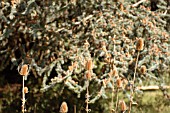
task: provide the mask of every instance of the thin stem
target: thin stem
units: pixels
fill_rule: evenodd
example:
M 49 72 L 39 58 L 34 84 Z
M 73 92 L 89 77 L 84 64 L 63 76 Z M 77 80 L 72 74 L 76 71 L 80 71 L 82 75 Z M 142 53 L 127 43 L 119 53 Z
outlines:
M 112 113 L 113 102 L 114 90 L 114 82 L 112 82 L 112 94 L 111 101 L 110 112 Z M 110 58 L 110 64 L 112 71 L 113 69 L 113 64 L 115 61 L 115 56 L 113 58 L 113 63 L 112 63 Z M 115 55 L 115 45 L 115 43 L 113 46 L 113 51 Z M 114 35 L 114 37 L 115 37 L 115 36 Z M 113 41 L 113 43 L 114 43 L 114 42 Z
M 136 75 L 136 73 L 138 62 L 140 51 L 138 51 L 137 56 L 136 62 L 135 66 L 134 75 L 132 86 L 130 93 L 130 99 L 129 112 L 130 113 L 132 108 L 132 100 L 134 88 L 135 81 L 136 77 L 135 79 Z M 131 87 L 131 86 L 130 85 L 130 87 Z
M 140 4 L 146 1 L 147 0 L 140 0 L 140 1 L 132 5 L 132 7 L 136 7 Z
M 119 89 L 117 87 L 116 94 L 116 104 L 115 113 L 117 113 L 118 109 L 118 104 L 119 100 L 118 95 Z
M 131 112 L 132 106 L 132 100 L 133 90 L 130 96 L 130 102 L 129 109 L 129 113 Z
M 112 96 L 111 107 L 110 106 L 111 110 L 110 108 L 111 113 L 112 113 L 113 101 L 114 92 L 113 94 L 114 91 L 114 87 L 112 89 Z M 114 86 L 114 82 L 113 84 L 112 82 L 112 86 Z
M 74 105 L 74 113 L 76 113 L 76 105 Z
M 89 88 L 89 82 L 88 84 L 87 88 L 86 92 L 87 90 L 86 95 L 86 112 L 88 113 L 89 109 L 88 107 L 89 99 L 89 91 L 88 86 Z
M 23 82 L 22 87 L 23 85 L 22 90 L 22 112 L 24 113 L 25 109 L 24 106 L 25 108 L 25 99 L 24 86 L 24 81 L 25 77 L 23 75 Z
M 133 80 L 133 85 L 135 83 L 135 79 L 137 67 L 138 63 L 139 56 L 139 52 L 138 50 L 137 57 L 135 67 L 134 77 Z

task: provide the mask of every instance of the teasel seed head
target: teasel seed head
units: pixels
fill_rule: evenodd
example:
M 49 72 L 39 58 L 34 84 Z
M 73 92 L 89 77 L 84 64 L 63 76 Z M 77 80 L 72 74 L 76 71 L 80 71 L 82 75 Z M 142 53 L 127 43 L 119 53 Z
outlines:
M 117 87 L 120 88 L 122 87 L 122 82 L 120 78 L 118 78 L 117 81 Z
M 126 111 L 127 109 L 126 104 L 124 100 L 121 100 L 119 104 L 120 104 L 121 111 Z
M 24 87 L 24 92 L 25 94 L 28 93 L 28 87 Z
M 91 80 L 92 72 L 88 71 L 87 73 L 86 71 L 85 77 L 87 80 Z
M 144 65 L 142 65 L 140 71 L 142 74 L 145 74 L 147 70 L 146 66 Z
M 136 50 L 140 51 L 143 50 L 144 42 L 145 41 L 141 38 L 139 38 L 136 45 Z
M 86 63 L 86 70 L 92 70 L 93 66 L 93 64 L 92 60 L 88 60 Z
M 112 70 L 113 76 L 118 76 L 118 73 L 117 68 L 114 64 L 113 67 L 113 72 Z
M 28 66 L 29 65 L 26 64 L 22 65 L 21 69 L 19 73 L 21 74 L 19 75 L 27 76 L 28 74 Z
M 68 107 L 66 102 L 62 102 L 61 106 L 60 107 L 60 113 L 67 113 L 68 111 Z

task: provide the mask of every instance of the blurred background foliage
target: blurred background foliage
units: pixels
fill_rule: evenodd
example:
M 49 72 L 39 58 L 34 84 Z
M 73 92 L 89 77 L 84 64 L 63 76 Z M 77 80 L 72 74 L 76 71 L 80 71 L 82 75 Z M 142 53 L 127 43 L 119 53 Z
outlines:
M 69 112 L 73 113 L 73 108 L 76 106 L 78 113 L 85 113 L 85 106 L 87 82 L 84 76 L 87 74 L 86 67 L 86 62 L 91 59 L 93 64 L 89 88 L 91 105 L 89 105 L 92 113 L 96 113 L 109 112 L 110 106 L 112 89 L 116 86 L 116 76 L 114 76 L 114 70 L 117 69 L 118 75 L 124 83 L 124 85 L 120 92 L 120 98 L 124 99 L 128 103 L 129 91 L 126 89 L 133 78 L 137 54 L 136 45 L 138 38 L 144 39 L 144 49 L 140 51 L 139 60 L 137 67 L 136 80 L 136 86 L 144 86 L 155 85 L 160 86 L 160 91 L 152 93 L 153 99 L 147 98 L 151 93 L 139 91 L 135 94 L 134 99 L 138 104 L 132 107 L 132 112 L 164 112 L 170 111 L 169 92 L 162 87 L 170 84 L 170 12 L 168 6 L 168 0 L 161 0 L 156 3 L 157 9 L 151 8 L 151 1 L 148 0 L 136 6 L 132 4 L 138 3 L 138 0 L 1 0 L 0 5 L 0 81 L 0 112 L 7 113 L 21 112 L 21 87 L 22 77 L 18 74 L 17 67 L 22 63 L 29 64 L 31 69 L 25 84 L 29 88 L 29 92 L 26 96 L 27 101 L 26 104 L 27 112 L 36 113 L 52 113 L 58 112 L 62 101 L 67 101 Z M 142 74 L 141 69 L 142 65 L 146 67 L 146 72 Z M 114 96 L 114 102 L 117 100 Z

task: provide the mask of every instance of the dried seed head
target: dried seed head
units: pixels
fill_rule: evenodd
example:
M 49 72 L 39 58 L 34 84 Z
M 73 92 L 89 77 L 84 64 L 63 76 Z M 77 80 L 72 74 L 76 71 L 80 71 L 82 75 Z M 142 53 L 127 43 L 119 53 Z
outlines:
M 124 8 L 123 4 L 120 4 L 120 10 L 123 11 L 124 9 Z
M 91 80 L 91 77 L 92 75 L 90 71 L 89 71 L 85 74 L 85 78 L 88 80 Z
M 118 78 L 117 81 L 117 87 L 120 88 L 122 87 L 122 82 L 120 78 Z
M 113 66 L 113 76 L 118 76 L 118 73 L 117 68 L 114 64 Z
M 28 93 L 28 87 L 24 87 L 24 92 L 25 94 Z
M 27 76 L 28 74 L 28 66 L 29 65 L 26 64 L 22 65 L 21 69 L 19 73 L 21 74 L 19 75 Z
M 145 41 L 141 38 L 139 38 L 137 42 L 136 49 L 136 50 L 141 51 L 139 50 L 143 50 L 144 42 Z
M 86 63 L 86 70 L 92 70 L 93 66 L 93 64 L 92 60 L 88 60 Z
M 120 104 L 121 111 L 126 111 L 127 109 L 126 104 L 123 99 L 122 102 L 121 100 L 119 104 Z
M 144 65 L 142 65 L 140 71 L 142 74 L 145 74 L 147 69 L 146 70 L 146 66 Z
M 67 113 L 68 111 L 68 107 L 66 102 L 62 102 L 61 106 L 60 107 L 60 113 Z

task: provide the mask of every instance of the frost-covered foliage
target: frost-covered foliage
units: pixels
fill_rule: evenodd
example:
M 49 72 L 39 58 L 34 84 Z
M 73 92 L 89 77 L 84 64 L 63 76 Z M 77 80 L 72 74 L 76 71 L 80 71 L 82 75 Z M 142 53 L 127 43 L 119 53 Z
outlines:
M 148 79 L 154 81 L 147 84 L 151 84 L 155 81 L 158 81 L 157 85 L 164 82 L 161 75 L 165 72 L 169 72 L 170 58 L 170 32 L 169 25 L 170 13 L 167 9 L 165 0 L 158 3 L 159 9 L 154 12 L 150 10 L 150 1 L 146 1 L 134 7 L 132 6 L 139 0 L 124 1 L 116 2 L 113 0 L 26 0 L 10 0 L 12 1 L 2 0 L 0 6 L 0 64 L 0 71 L 3 71 L 10 62 L 13 62 L 12 66 L 17 66 L 22 61 L 24 63 L 30 64 L 32 68 L 31 71 L 36 77 L 43 77 L 42 91 L 47 91 L 51 88 L 54 88 L 58 84 L 62 84 L 71 91 L 77 94 L 78 98 L 80 97 L 82 92 L 86 90 L 87 86 L 91 87 L 90 92 L 90 98 L 89 103 L 95 103 L 100 97 L 107 98 L 110 96 L 107 90 L 116 88 L 116 82 L 119 78 L 123 81 L 122 91 L 128 89 L 129 85 L 133 79 L 134 75 L 138 52 L 139 52 L 139 56 L 137 65 L 135 86 L 144 85 L 143 82 Z M 144 39 L 144 45 L 143 50 L 140 51 L 136 50 L 136 43 L 139 38 Z M 92 66 L 90 71 L 91 81 L 86 80 L 86 75 L 89 74 L 86 65 L 89 60 L 92 60 Z

